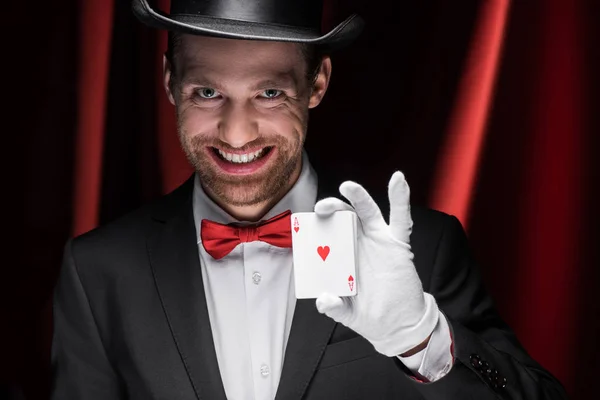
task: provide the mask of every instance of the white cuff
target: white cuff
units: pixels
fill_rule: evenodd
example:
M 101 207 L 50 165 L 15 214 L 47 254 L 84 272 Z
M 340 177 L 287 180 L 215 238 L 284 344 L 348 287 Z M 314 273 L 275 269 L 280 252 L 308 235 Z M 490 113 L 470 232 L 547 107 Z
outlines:
M 451 334 L 448 322 L 443 313 L 439 310 L 439 315 L 438 322 L 425 349 L 409 357 L 398 357 L 403 364 L 412 372 L 418 376 L 423 376 L 430 382 L 436 381 L 444 376 L 449 372 L 453 365 L 453 356 L 451 352 L 452 342 Z

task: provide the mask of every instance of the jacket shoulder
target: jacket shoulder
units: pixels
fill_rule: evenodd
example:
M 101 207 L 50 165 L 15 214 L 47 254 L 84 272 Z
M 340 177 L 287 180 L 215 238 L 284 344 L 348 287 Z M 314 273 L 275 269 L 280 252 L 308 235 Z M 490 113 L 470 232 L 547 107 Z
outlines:
M 173 191 L 137 208 L 118 218 L 71 239 L 73 253 L 82 254 L 101 254 L 105 252 L 125 254 L 128 247 L 135 247 L 137 243 L 145 246 L 146 237 L 152 224 L 166 221 L 174 213 L 191 203 L 193 184 L 193 178 L 190 178 Z
M 411 214 L 413 221 L 413 229 L 411 237 L 411 243 L 425 241 L 438 241 L 446 229 L 463 229 L 462 225 L 458 219 L 453 215 L 437 210 L 422 206 L 411 206 Z
M 443 242 L 448 240 L 449 235 L 450 237 L 464 236 L 464 230 L 459 220 L 454 216 L 444 212 L 421 206 L 411 206 L 411 212 L 413 223 L 413 229 L 411 235 L 411 245 L 413 253 L 415 257 L 415 265 L 423 283 L 429 282 L 441 247 Z
M 450 214 L 437 210 L 423 206 L 419 205 L 411 205 L 411 213 L 415 227 L 418 225 L 422 228 L 426 228 L 430 229 L 441 228 L 452 220 L 456 220 L 456 217 Z

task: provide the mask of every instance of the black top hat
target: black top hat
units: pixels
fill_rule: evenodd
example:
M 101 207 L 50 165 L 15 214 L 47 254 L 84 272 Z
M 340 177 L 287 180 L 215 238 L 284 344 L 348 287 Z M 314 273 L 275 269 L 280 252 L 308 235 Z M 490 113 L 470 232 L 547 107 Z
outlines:
M 358 15 L 354 14 L 325 34 L 321 32 L 322 0 L 171 0 L 170 15 L 151 8 L 147 0 L 133 0 L 132 6 L 133 12 L 140 21 L 152 27 L 192 34 L 229 38 L 280 41 L 316 44 L 331 51 L 345 46 L 354 40 L 361 32 L 364 22 Z

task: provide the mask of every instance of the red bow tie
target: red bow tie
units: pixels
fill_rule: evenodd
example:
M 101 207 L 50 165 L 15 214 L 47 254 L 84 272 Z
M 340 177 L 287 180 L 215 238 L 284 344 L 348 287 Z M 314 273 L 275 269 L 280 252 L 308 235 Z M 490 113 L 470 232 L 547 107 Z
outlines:
M 240 243 L 259 240 L 278 247 L 292 247 L 291 234 L 291 211 L 288 210 L 280 214 L 256 225 L 246 226 L 234 226 L 217 223 L 209 220 L 203 219 L 201 223 L 201 237 L 202 243 L 207 253 L 215 259 L 220 259 L 227 255 Z

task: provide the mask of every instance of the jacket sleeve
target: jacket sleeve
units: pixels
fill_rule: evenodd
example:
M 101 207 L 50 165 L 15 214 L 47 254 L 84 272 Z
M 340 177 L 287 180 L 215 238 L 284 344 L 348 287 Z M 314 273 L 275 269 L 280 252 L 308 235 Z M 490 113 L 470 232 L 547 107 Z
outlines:
M 430 281 L 424 284 L 425 289 L 436 298 L 439 308 L 447 317 L 452 335 L 454 363 L 447 375 L 437 381 L 429 383 L 422 383 L 411 379 L 412 383 L 425 399 L 492 399 L 555 400 L 567 399 L 566 393 L 560 382 L 528 355 L 509 326 L 503 321 L 495 309 L 491 298 L 486 291 L 477 266 L 472 258 L 467 239 L 460 222 L 454 217 L 448 217 L 438 246 L 434 266 Z
M 58 281 L 54 289 L 53 306 L 53 331 L 51 357 L 52 377 L 51 400 L 69 400 L 73 399 L 88 400 L 124 399 L 120 381 L 111 366 L 106 354 L 83 283 L 80 278 L 72 251 L 72 239 L 66 245 Z

